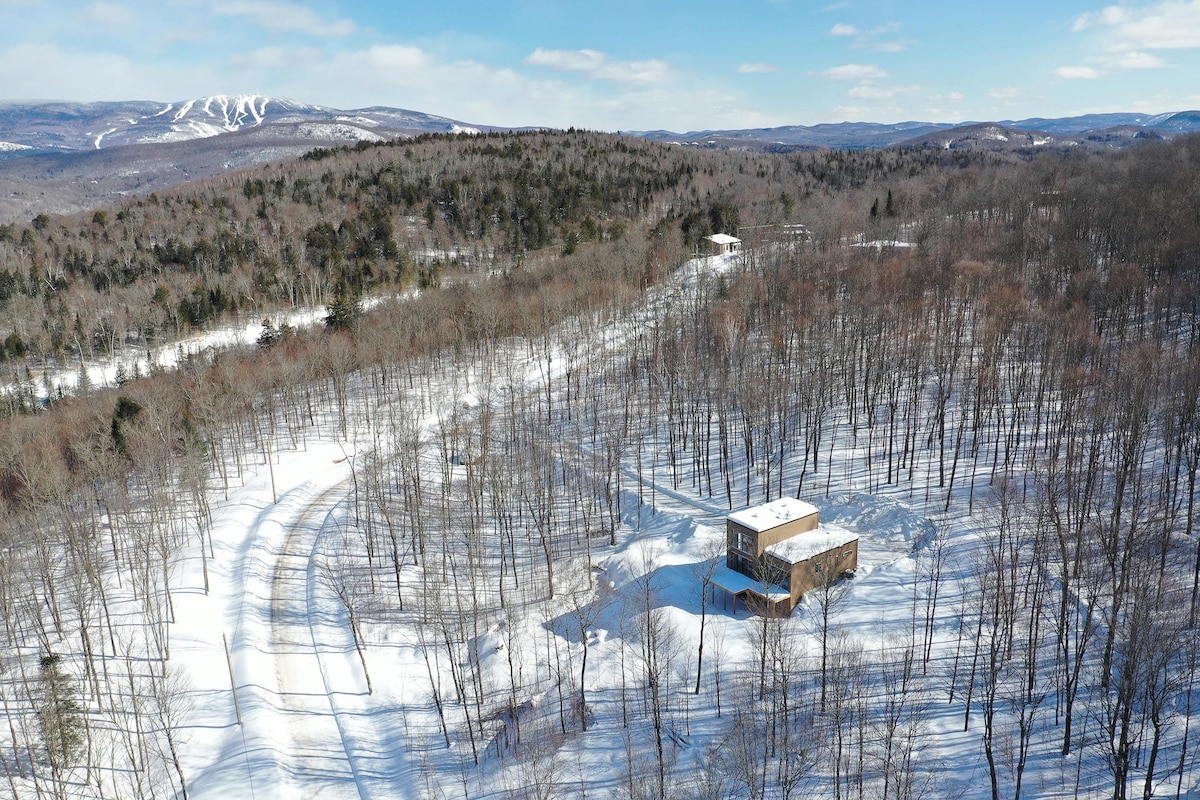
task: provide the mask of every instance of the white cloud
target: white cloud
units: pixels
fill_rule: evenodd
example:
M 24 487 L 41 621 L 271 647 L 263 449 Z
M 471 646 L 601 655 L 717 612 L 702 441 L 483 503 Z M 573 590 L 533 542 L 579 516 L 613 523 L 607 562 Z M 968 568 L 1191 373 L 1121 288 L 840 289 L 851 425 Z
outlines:
M 1103 54 L 1091 60 L 1112 72 L 1163 67 L 1164 61 L 1145 51 L 1200 48 L 1200 0 L 1166 0 L 1139 7 L 1125 6 L 1109 6 L 1099 11 L 1083 14 L 1075 19 L 1071 29 L 1076 32 L 1095 31 L 1099 37 Z
M 773 64 L 763 63 L 745 63 L 738 66 L 737 72 L 744 74 L 757 74 L 779 72 L 779 67 Z
M 252 16 L 261 27 L 272 30 L 298 32 L 325 37 L 338 37 L 350 35 L 358 29 L 350 19 L 324 20 L 309 8 L 297 4 L 272 0 L 226 0 L 213 4 L 213 13 L 218 16 Z
M 1072 29 L 1077 32 L 1092 29 L 1111 29 L 1113 49 L 1121 50 L 1188 49 L 1200 47 L 1200 0 L 1167 0 L 1138 8 L 1123 6 L 1109 6 L 1100 11 L 1080 15 L 1074 22 Z
M 606 54 L 591 49 L 573 50 L 557 50 L 538 48 L 526 58 L 525 64 L 547 67 L 559 72 L 577 72 L 593 79 L 607 80 L 626 85 L 649 85 L 663 82 L 670 77 L 670 67 L 664 62 L 656 60 L 634 61 L 611 61 Z
M 1090 59 L 1095 66 L 1062 66 L 1053 71 L 1055 76 L 1064 79 L 1081 79 L 1088 80 L 1097 79 L 1111 73 L 1142 69 L 1155 69 L 1165 67 L 1165 62 L 1160 58 L 1152 54 L 1135 51 L 1128 51 Z
M 1077 17 L 1072 24 L 1072 31 L 1079 32 L 1095 27 L 1121 25 L 1127 18 L 1127 11 L 1117 6 L 1109 6 L 1098 12 L 1087 12 Z
M 899 39 L 889 40 L 881 40 L 882 35 L 897 32 L 901 27 L 899 23 L 892 22 L 867 30 L 863 30 L 852 24 L 840 23 L 833 25 L 828 35 L 839 37 L 849 37 L 853 39 L 852 46 L 857 49 L 861 49 L 879 52 L 901 52 L 907 49 L 914 43 L 910 40 Z
M 1054 73 L 1057 77 L 1065 79 L 1096 79 L 1101 77 L 1101 73 L 1093 68 L 1085 66 L 1065 66 L 1054 69 Z
M 1161 58 L 1145 52 L 1130 51 L 1119 54 L 1108 62 L 1112 67 L 1119 70 L 1151 69 L 1164 67 L 1165 63 Z
M 878 80 L 888 78 L 889 74 L 878 65 L 847 64 L 828 69 L 819 74 L 830 80 L 850 80 L 855 81 Z

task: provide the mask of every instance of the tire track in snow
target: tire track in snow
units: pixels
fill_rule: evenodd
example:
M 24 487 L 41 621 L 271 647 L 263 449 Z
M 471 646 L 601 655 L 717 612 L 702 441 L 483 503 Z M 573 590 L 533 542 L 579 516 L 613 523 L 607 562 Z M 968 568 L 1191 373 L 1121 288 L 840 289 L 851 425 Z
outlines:
M 307 478 L 285 488 L 272 503 L 259 487 L 247 489 L 244 498 L 234 502 L 214 524 L 239 531 L 222 537 L 235 542 L 236 558 L 229 579 L 229 647 L 237 700 L 240 704 L 242 723 L 240 734 L 228 740 L 217 758 L 207 766 L 195 786 L 198 797 L 305 798 L 315 796 L 311 791 L 293 792 L 288 743 L 290 721 L 279 683 L 273 631 L 272 587 L 287 532 L 314 502 L 312 498 L 346 483 L 345 471 L 341 467 L 311 472 Z
M 291 728 L 292 780 L 308 796 L 367 799 L 403 797 L 414 779 L 400 720 L 403 710 L 387 706 L 378 696 L 369 696 L 346 613 L 321 575 L 322 551 L 341 500 L 348 490 L 349 478 L 313 498 L 285 529 L 285 537 L 273 575 L 271 596 L 272 648 L 280 660 L 276 673 L 281 700 L 300 722 Z
M 284 536 L 272 574 L 269 610 L 270 624 L 270 649 L 274 659 L 281 711 L 287 721 L 288 758 L 291 763 L 288 779 L 307 796 L 368 799 L 367 794 L 333 700 L 334 688 L 321 654 L 327 646 L 318 635 L 316 617 L 321 612 L 315 600 L 316 584 L 315 556 L 323 526 L 336 504 L 336 496 L 345 492 L 347 481 L 343 480 L 305 503 L 296 516 L 284 524 Z

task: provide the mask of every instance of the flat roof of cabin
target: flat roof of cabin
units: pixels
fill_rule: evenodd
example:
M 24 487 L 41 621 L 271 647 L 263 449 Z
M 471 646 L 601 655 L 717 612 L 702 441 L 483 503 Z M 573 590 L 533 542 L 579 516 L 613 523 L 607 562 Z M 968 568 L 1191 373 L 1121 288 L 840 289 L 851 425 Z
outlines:
M 719 564 L 714 573 L 711 583 L 732 595 L 748 593 L 763 597 L 772 602 L 777 602 L 790 597 L 790 593 L 772 584 L 767 584 L 743 574 L 730 569 L 725 564 Z
M 857 534 L 836 526 L 821 526 L 814 530 L 800 534 L 777 544 L 771 545 L 765 548 L 766 552 L 790 564 L 797 564 L 832 550 L 838 549 L 857 541 L 859 537 Z
M 719 245 L 731 244 L 740 242 L 741 240 L 736 237 L 723 233 L 719 233 L 704 237 L 708 240 Z
M 728 515 L 727 519 L 745 528 L 758 532 L 763 532 L 819 512 L 817 507 L 809 503 L 789 497 L 785 497 L 763 504 L 746 508 Z

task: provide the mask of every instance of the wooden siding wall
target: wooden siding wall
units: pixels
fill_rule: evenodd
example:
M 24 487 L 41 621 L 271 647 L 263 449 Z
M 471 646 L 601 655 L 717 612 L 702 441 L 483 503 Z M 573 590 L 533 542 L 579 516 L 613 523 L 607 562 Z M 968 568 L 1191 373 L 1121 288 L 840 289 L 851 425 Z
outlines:
M 731 520 L 727 520 L 727 547 L 739 549 L 760 557 L 766 547 L 782 542 L 804 532 L 815 530 L 819 525 L 819 513 L 815 512 L 806 516 L 761 532 L 754 531 Z M 737 547 L 737 533 L 748 534 L 753 545 L 753 550 Z
M 838 579 L 843 573 L 857 569 L 858 539 L 850 543 L 827 551 L 805 561 L 800 562 L 792 566 L 789 590 L 791 595 L 793 607 L 803 594 L 824 584 L 828 581 Z

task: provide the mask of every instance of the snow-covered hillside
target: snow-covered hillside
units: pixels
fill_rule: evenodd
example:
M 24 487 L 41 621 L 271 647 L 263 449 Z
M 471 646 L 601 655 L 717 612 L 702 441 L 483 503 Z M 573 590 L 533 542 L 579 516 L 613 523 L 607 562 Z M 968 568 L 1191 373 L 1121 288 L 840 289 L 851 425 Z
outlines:
M 172 103 L 153 115 L 130 121 L 128 132 L 122 132 L 125 137 L 133 136 L 137 142 L 180 141 L 213 136 L 263 124 L 267 121 L 287 121 L 288 112 L 297 112 L 297 118 L 303 118 L 305 112 L 324 112 L 329 110 L 285 100 L 255 95 L 216 95 L 178 104 Z M 134 125 L 141 126 L 136 133 L 132 129 Z M 167 130 L 161 129 L 165 121 Z
M 215 95 L 174 102 L 151 102 L 145 101 L 78 103 L 60 102 L 0 103 L 0 141 L 35 152 L 57 152 L 104 149 L 127 145 L 176 143 L 204 139 L 259 128 L 279 128 L 283 133 L 327 141 L 369 141 L 423 133 L 477 132 L 491 129 L 425 113 L 380 107 L 347 111 L 280 98 L 251 94 Z

